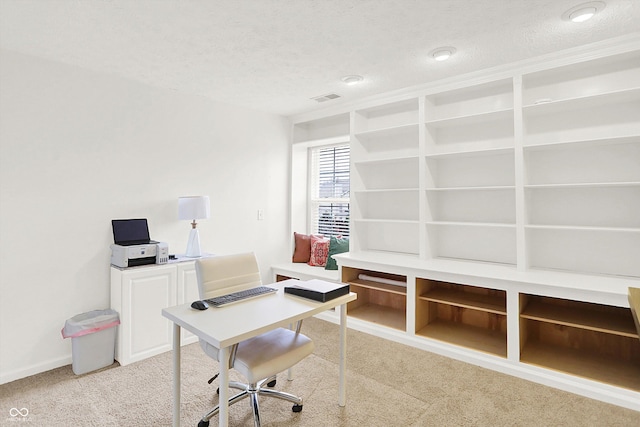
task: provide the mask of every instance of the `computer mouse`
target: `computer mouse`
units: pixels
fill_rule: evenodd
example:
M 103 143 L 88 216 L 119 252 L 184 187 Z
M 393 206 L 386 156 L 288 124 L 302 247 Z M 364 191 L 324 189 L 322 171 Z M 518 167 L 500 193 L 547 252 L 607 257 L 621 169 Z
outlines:
M 195 301 L 191 304 L 192 309 L 193 308 L 199 310 L 205 310 L 209 307 L 207 303 L 203 301 L 199 300 Z

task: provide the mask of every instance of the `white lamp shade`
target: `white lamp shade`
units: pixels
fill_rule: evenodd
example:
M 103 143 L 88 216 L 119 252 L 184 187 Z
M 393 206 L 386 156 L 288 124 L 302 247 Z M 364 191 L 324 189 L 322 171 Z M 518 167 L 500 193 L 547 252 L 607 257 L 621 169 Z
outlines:
M 210 216 L 210 201 L 208 196 L 188 196 L 184 197 L 179 197 L 178 204 L 178 220 L 187 220 L 208 219 Z

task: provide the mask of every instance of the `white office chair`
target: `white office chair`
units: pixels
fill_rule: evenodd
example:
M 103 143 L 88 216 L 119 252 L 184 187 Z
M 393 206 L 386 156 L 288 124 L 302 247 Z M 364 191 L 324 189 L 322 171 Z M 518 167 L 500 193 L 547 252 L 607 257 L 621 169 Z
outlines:
M 280 391 L 264 388 L 265 384 L 272 388 L 276 383 L 276 374 L 287 370 L 312 353 L 314 349 L 312 340 L 300 333 L 301 322 L 298 323 L 295 331 L 283 328 L 279 328 L 241 342 L 232 348 L 229 366 L 247 378 L 248 384 L 230 381 L 229 386 L 243 391 L 229 399 L 230 406 L 249 396 L 254 418 L 254 426 L 260 427 L 258 395 L 280 398 L 294 403 L 293 412 L 301 412 L 304 401 L 299 397 Z M 262 283 L 257 262 L 254 253 L 201 258 L 196 261 L 196 270 L 200 299 L 206 299 L 258 286 Z M 218 361 L 219 349 L 200 339 L 201 346 L 206 354 Z M 209 420 L 219 412 L 219 404 L 201 419 L 197 427 L 209 427 Z M 212 307 L 208 310 L 218 310 Z

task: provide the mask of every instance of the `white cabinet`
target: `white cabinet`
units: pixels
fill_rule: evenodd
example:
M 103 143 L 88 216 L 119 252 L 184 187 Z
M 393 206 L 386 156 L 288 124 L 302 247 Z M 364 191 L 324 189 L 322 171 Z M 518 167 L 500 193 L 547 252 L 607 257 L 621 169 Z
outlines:
M 111 308 L 119 312 L 120 320 L 116 341 L 116 359 L 123 366 L 170 350 L 172 345 L 172 332 L 171 323 L 161 316 L 161 310 L 167 307 L 198 299 L 197 282 L 195 275 L 195 261 L 186 261 L 169 264 L 125 268 L 111 267 Z M 193 335 L 184 333 L 182 339 L 183 345 L 197 340 Z

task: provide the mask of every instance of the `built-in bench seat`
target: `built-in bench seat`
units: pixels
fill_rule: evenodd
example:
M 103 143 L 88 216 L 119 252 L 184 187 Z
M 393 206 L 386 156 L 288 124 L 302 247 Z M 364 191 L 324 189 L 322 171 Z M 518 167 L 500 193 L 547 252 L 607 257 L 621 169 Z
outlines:
M 320 279 L 332 282 L 340 282 L 339 271 L 337 270 L 326 270 L 322 267 L 311 266 L 305 263 L 293 263 L 292 262 L 272 266 L 272 277 L 275 282 L 292 278 L 302 280 Z

